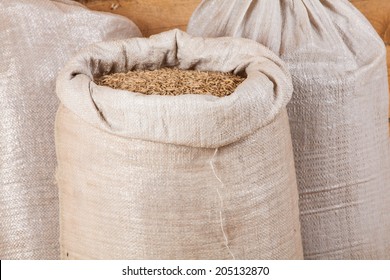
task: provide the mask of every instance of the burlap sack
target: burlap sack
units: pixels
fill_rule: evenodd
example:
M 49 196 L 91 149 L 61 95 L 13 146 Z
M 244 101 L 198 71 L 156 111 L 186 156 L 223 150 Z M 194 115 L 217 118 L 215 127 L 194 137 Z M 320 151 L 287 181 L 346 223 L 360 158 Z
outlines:
M 86 50 L 69 62 L 57 81 L 57 93 L 62 103 L 56 119 L 56 147 L 58 159 L 58 180 L 60 195 L 61 254 L 64 259 L 288 259 L 302 258 L 297 191 L 289 126 L 285 107 L 292 91 L 290 76 L 281 61 L 266 48 L 252 41 L 243 39 L 211 39 L 193 38 L 177 29 L 146 39 L 135 39 L 99 44 Z M 96 85 L 92 80 L 110 72 L 124 72 L 136 69 L 154 69 L 174 66 L 184 69 L 190 69 L 229 72 L 248 76 L 231 96 L 220 98 L 210 95 L 150 96 Z
M 121 39 L 140 35 L 138 28 L 131 22 L 125 18 L 104 13 L 92 12 L 72 1 L 21 0 L 17 1 L 1 0 L 0 7 L 0 129 L 0 259 L 59 259 L 59 235 L 58 192 L 55 183 L 55 168 L 56 164 L 54 142 L 54 121 L 58 103 L 55 93 L 55 78 L 59 70 L 75 51 L 91 43 L 111 39 Z
M 305 258 L 312 259 L 365 259 L 390 258 L 390 203 L 388 113 L 388 92 L 385 50 L 382 41 L 364 17 L 347 0 L 325 0 L 321 1 L 303 0 L 258 0 L 210 1 L 204 0 L 192 16 L 188 29 L 191 34 L 213 37 L 223 36 L 246 37 L 262 43 L 281 56 L 288 66 L 293 78 L 294 90 L 292 100 L 288 105 L 299 191 L 303 246 Z

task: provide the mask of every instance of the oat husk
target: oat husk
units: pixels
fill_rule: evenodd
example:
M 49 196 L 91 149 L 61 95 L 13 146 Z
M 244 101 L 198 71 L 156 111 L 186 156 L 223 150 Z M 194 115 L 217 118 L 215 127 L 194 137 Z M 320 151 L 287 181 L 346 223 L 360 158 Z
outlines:
M 243 82 L 245 78 L 230 73 L 216 72 L 203 72 L 195 70 L 182 70 L 175 68 L 164 68 L 156 70 L 142 70 L 132 71 L 125 73 L 116 73 L 104 76 L 94 81 L 99 85 L 104 86 L 108 86 L 112 88 L 137 92 L 149 95 L 171 95 L 194 94 L 207 94 L 219 97 L 227 96 L 233 93 L 239 84 Z

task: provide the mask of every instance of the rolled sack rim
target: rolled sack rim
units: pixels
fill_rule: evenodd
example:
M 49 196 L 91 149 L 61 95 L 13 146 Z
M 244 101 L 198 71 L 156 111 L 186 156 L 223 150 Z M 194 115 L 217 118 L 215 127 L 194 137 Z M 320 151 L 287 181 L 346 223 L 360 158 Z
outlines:
M 99 43 L 85 49 L 68 62 L 57 78 L 56 92 L 62 104 L 79 117 L 91 125 L 112 134 L 128 138 L 195 147 L 215 148 L 231 144 L 253 133 L 260 128 L 272 122 L 279 113 L 284 110 L 291 97 L 293 89 L 291 78 L 286 66 L 275 54 L 265 47 L 249 39 L 233 38 L 209 38 L 193 37 L 182 31 L 176 29 L 146 38 L 136 38 Z M 208 95 L 189 94 L 174 96 L 147 95 L 95 85 L 94 79 L 110 73 L 123 72 L 140 69 L 157 69 L 164 67 L 174 67 L 204 71 L 215 71 L 230 72 L 247 76 L 231 95 L 222 98 Z

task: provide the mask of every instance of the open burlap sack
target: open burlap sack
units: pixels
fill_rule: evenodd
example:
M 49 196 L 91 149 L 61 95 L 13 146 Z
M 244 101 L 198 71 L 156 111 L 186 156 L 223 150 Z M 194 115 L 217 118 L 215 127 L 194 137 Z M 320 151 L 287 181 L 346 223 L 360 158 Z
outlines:
M 55 94 L 55 79 L 59 70 L 76 50 L 91 43 L 111 39 L 122 39 L 140 35 L 138 28 L 131 22 L 123 17 L 102 13 L 92 12 L 73 1 L 19 0 L 20 1 L 0 0 L 0 7 L 0 129 L 0 259 L 59 259 L 59 233 L 58 192 L 55 183 L 55 169 L 56 163 L 54 141 L 54 125 L 55 113 L 58 107 L 58 100 Z
M 65 259 L 302 259 L 297 192 L 289 126 L 285 107 L 292 92 L 291 80 L 282 62 L 269 50 L 253 41 L 242 39 L 211 39 L 193 38 L 177 29 L 146 39 L 139 38 L 98 44 L 87 49 L 69 62 L 57 81 L 57 93 L 62 103 L 56 118 L 56 147 L 58 159 L 57 177 L 60 194 L 61 255 Z M 105 74 L 140 69 L 158 69 L 163 67 L 230 72 L 248 77 L 230 96 L 221 98 L 209 95 L 188 94 L 177 96 L 146 95 L 97 85 L 92 81 Z
M 193 15 L 188 28 L 190 34 L 213 37 L 228 36 L 251 38 L 265 45 L 278 54 L 287 64 L 293 78 L 294 92 L 288 107 L 294 150 L 295 161 L 300 199 L 300 209 L 304 254 L 307 259 L 390 259 L 390 172 L 388 122 L 388 92 L 385 50 L 383 43 L 366 19 L 346 0 L 325 0 L 321 1 L 305 0 L 258 0 L 210 1 L 204 0 Z

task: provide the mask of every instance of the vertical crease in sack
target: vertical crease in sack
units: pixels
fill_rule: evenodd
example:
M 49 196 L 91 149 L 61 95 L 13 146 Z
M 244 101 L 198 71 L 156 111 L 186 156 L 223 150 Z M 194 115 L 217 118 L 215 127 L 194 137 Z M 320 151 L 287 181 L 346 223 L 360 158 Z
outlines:
M 54 125 L 55 113 L 59 105 L 55 92 L 55 79 L 59 71 L 72 54 L 81 48 L 96 42 L 113 39 L 122 39 L 141 35 L 137 27 L 125 17 L 90 11 L 74 1 L 18 0 L 20 1 L 0 0 L 0 97 L 0 197 L 0 259 L 59 259 L 59 232 L 58 191 L 55 182 L 55 167 L 56 163 L 54 141 Z
M 56 117 L 56 146 L 58 161 L 58 179 L 60 195 L 61 256 L 66 259 L 299 259 L 303 257 L 299 223 L 298 200 L 292 146 L 286 107 L 292 92 L 291 78 L 284 65 L 275 54 L 257 43 L 246 39 L 212 39 L 194 38 L 178 30 L 174 30 L 145 39 L 140 38 L 97 44 L 86 49 L 69 62 L 57 79 L 57 92 L 62 104 Z M 187 70 L 232 72 L 247 77 L 231 95 L 221 98 L 209 95 L 188 94 L 175 96 L 148 95 L 96 85 L 93 81 L 106 74 L 140 69 L 151 70 L 164 67 L 176 67 Z
M 287 107 L 290 120 L 300 200 L 302 235 L 305 258 L 310 259 L 390 259 L 390 163 L 388 121 L 388 87 L 385 49 L 383 42 L 366 19 L 347 0 L 325 0 L 321 1 L 303 0 L 283 0 L 279 1 L 255 0 L 211 1 L 203 0 L 192 16 L 188 28 L 189 34 L 208 37 L 228 36 L 249 38 L 265 45 L 278 54 L 287 64 L 293 78 L 294 92 L 291 101 Z

